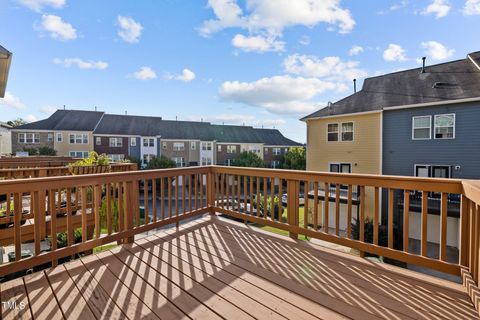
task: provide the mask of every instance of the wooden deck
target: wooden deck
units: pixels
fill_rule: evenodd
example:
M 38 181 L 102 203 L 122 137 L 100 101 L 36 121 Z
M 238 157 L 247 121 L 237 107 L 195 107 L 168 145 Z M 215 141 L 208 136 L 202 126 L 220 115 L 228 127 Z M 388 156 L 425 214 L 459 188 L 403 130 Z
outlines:
M 477 314 L 463 286 L 383 264 L 378 264 L 339 252 L 283 237 L 259 232 L 242 224 L 230 222 L 216 217 L 206 217 L 181 225 L 179 229 L 167 229 L 126 245 L 5 283 L 1 283 L 2 319 L 34 318 L 39 319 L 177 319 L 181 318 L 220 319 L 346 319 L 476 319 Z

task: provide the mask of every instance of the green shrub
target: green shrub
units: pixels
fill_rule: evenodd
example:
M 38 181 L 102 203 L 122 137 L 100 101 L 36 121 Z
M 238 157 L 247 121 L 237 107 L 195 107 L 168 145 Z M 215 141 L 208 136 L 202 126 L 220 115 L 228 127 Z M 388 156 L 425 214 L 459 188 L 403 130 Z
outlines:
M 41 155 L 55 156 L 57 154 L 56 150 L 50 147 L 46 146 L 43 146 L 38 148 L 38 154 Z
M 277 219 L 283 215 L 284 210 L 283 206 L 279 197 L 275 196 L 274 199 L 273 214 L 274 212 L 274 219 Z M 263 194 L 259 194 L 259 202 L 257 207 L 257 195 L 254 195 L 253 200 L 253 204 L 256 209 L 263 213 L 265 212 L 264 207 L 264 198 Z M 267 196 L 267 208 L 266 212 L 268 216 L 272 217 L 272 201 L 271 196 Z

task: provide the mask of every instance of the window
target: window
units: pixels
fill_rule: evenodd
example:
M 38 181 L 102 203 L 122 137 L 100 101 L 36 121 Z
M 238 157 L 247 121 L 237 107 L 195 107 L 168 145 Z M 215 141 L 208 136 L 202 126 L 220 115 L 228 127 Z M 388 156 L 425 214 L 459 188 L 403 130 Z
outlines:
M 264 154 L 268 154 L 268 149 L 266 146 L 264 149 Z
M 61 133 L 56 133 L 56 141 L 58 142 L 62 142 L 63 140 L 63 134 Z
M 280 166 L 280 161 L 278 160 L 273 160 L 271 163 L 271 167 L 274 168 L 279 168 Z
M 135 147 L 136 145 L 136 138 L 130 138 L 130 146 Z
M 101 145 L 101 137 L 97 137 L 95 138 L 96 144 L 97 145 Z
M 227 166 L 231 166 L 233 163 L 234 159 L 226 159 L 225 162 L 226 167 Z
M 162 142 L 162 147 L 163 149 L 167 149 L 167 142 Z
M 237 146 L 235 145 L 227 145 L 227 153 L 236 153 L 237 151 Z
M 450 178 L 451 176 L 451 168 L 450 166 L 440 165 L 415 165 L 415 176 L 420 177 L 446 178 Z
M 250 152 L 257 153 L 255 154 L 260 154 L 261 152 L 261 150 L 259 146 L 249 146 L 248 148 Z
M 220 145 L 217 146 L 217 151 L 220 152 L 222 151 L 222 146 Z
M 155 145 L 155 139 L 153 138 L 143 138 L 143 146 L 146 147 L 154 147 Z
M 122 161 L 124 158 L 124 154 L 110 154 L 108 155 L 107 155 L 110 160 L 114 162 Z
M 144 154 L 143 157 L 143 164 L 145 164 L 145 165 L 149 163 L 154 157 L 155 159 L 155 155 L 153 154 Z
M 202 142 L 201 145 L 202 151 L 211 151 L 212 149 L 212 142 Z
M 342 141 L 353 141 L 354 127 L 353 122 L 345 122 L 347 123 L 342 123 Z
M 89 152 L 87 151 L 70 151 L 69 154 L 71 157 L 80 158 L 88 158 L 89 154 Z
M 182 157 L 173 157 L 172 160 L 175 161 L 177 167 L 184 167 L 185 165 L 184 158 Z
M 417 116 L 412 118 L 412 139 L 415 140 L 422 140 L 431 139 L 431 116 Z
M 53 142 L 54 138 L 54 137 L 53 133 L 48 133 L 47 137 L 47 141 L 49 142 Z
M 349 163 L 331 163 L 329 167 L 329 171 L 331 172 L 342 173 L 351 173 L 351 164 Z
M 212 163 L 212 158 L 208 157 L 202 157 L 201 161 L 201 165 L 203 166 L 207 165 L 211 165 Z
M 123 145 L 123 139 L 119 137 L 113 137 L 109 138 L 109 146 L 112 147 L 122 147 Z
M 196 143 L 192 141 L 193 142 L 190 142 L 191 151 L 192 150 L 196 150 Z
M 174 142 L 173 145 L 173 150 L 176 151 L 183 151 L 185 148 L 185 143 L 183 142 Z
M 455 114 L 443 114 L 441 115 L 435 115 L 434 122 L 435 139 L 451 139 L 455 138 Z
M 328 138 L 327 136 L 328 141 L 338 141 L 338 130 L 339 132 L 338 124 L 334 123 L 336 124 L 328 124 L 327 132 Z
M 39 133 L 19 133 L 18 136 L 18 141 L 19 143 L 23 143 L 36 144 L 40 142 L 40 137 Z
M 69 143 L 72 144 L 88 144 L 88 135 L 86 134 L 70 134 L 69 137 Z
M 277 156 L 281 154 L 281 148 L 275 147 L 277 148 L 272 148 L 272 152 L 274 156 L 275 155 Z

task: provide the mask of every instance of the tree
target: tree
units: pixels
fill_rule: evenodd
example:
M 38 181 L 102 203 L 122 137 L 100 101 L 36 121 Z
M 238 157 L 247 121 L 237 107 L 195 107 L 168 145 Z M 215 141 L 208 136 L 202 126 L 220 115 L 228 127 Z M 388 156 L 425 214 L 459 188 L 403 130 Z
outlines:
M 38 154 L 41 155 L 55 156 L 56 154 L 56 150 L 48 146 L 43 146 L 38 148 Z
M 163 155 L 159 156 L 161 157 L 155 157 L 148 162 L 146 169 L 158 169 L 171 168 L 175 168 L 176 166 L 176 162 L 167 157 Z
M 17 127 L 24 124 L 28 123 L 28 122 L 21 118 L 17 118 L 17 119 L 9 121 L 6 121 L 8 122 L 6 123 L 12 127 Z
M 302 170 L 306 170 L 306 151 L 304 147 L 291 147 L 285 155 L 284 157 L 284 161 L 281 168 L 285 169 Z
M 256 153 L 249 151 L 243 151 L 245 152 L 241 152 L 233 162 L 233 166 L 244 167 L 255 167 L 259 168 L 264 167 L 264 165 L 263 161 Z

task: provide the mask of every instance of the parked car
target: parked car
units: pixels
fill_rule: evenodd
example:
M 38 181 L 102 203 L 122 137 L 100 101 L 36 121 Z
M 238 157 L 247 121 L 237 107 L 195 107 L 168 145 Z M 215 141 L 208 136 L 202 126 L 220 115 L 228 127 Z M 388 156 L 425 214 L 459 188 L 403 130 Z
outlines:
M 305 204 L 305 200 L 304 193 L 299 193 L 299 205 L 301 206 Z M 282 195 L 282 204 L 286 205 L 288 200 L 288 194 L 286 193 Z

